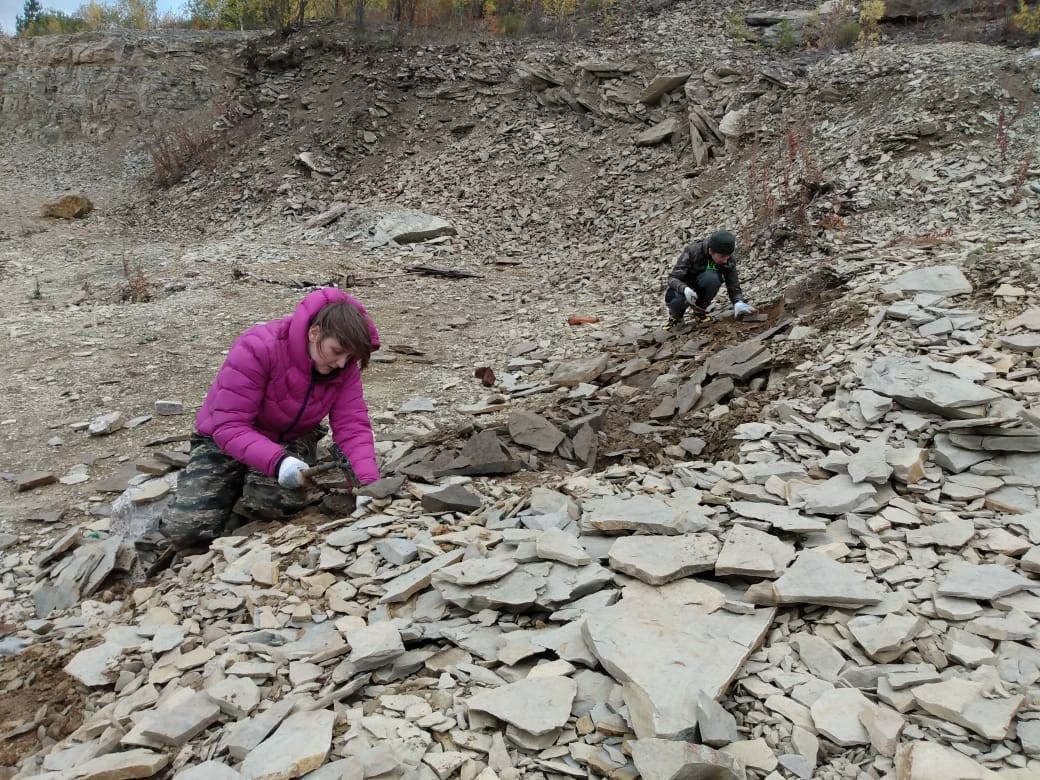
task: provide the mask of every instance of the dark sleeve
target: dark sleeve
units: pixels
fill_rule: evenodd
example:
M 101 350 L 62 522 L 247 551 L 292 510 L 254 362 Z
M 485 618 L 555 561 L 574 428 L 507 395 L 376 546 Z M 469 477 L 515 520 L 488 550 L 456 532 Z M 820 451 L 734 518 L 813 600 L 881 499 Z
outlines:
M 735 260 L 731 259 L 726 265 L 721 267 L 729 298 L 732 304 L 745 300 L 739 283 L 738 273 Z
M 676 262 L 669 276 L 667 287 L 683 294 L 688 285 L 686 280 L 689 275 L 694 256 L 696 245 L 692 244 L 685 248 Z

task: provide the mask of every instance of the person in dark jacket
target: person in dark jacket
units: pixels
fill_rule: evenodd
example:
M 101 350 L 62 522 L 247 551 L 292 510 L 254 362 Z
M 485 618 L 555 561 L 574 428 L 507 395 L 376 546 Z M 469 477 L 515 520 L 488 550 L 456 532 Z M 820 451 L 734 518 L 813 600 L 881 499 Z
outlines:
M 744 298 L 740 287 L 734 255 L 736 241 L 734 236 L 729 230 L 717 230 L 707 238 L 690 244 L 684 250 L 670 273 L 665 294 L 665 303 L 670 316 L 663 329 L 672 330 L 680 324 L 688 308 L 692 307 L 694 321 L 698 323 L 710 322 L 711 318 L 706 312 L 724 282 L 736 317 L 751 313 L 755 309 Z

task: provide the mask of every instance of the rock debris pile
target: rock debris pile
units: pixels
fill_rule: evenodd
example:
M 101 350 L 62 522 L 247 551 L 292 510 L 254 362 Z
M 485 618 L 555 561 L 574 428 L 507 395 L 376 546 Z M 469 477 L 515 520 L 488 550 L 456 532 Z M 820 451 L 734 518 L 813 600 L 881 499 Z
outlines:
M 1017 305 L 1027 288 L 1005 285 L 996 294 L 1018 313 L 1013 318 L 975 308 L 975 287 L 957 266 L 944 265 L 881 274 L 862 294 L 874 298 L 874 319 L 790 370 L 831 392 L 772 401 L 761 420 L 735 425 L 738 458 L 713 461 L 674 457 L 653 468 L 638 462 L 575 471 L 529 490 L 490 476 L 532 467 L 531 456 L 574 455 L 577 438 L 532 412 L 514 408 L 506 423 L 475 431 L 450 459 L 412 460 L 369 490 L 374 497 L 351 517 L 221 538 L 205 553 L 110 602 L 95 601 L 25 623 L 31 642 L 76 641 L 81 647 L 65 669 L 90 691 L 85 721 L 75 732 L 23 762 L 18 778 L 148 777 L 161 771 L 178 778 L 552 777 L 669 778 L 695 772 L 721 778 L 1032 778 L 1040 768 L 1040 652 L 1036 645 L 1040 600 L 1040 435 L 1033 351 L 1040 310 Z M 790 320 L 750 340 L 700 361 L 687 377 L 624 383 L 658 364 L 598 356 L 540 367 L 561 416 L 577 387 L 592 397 L 634 387 L 672 405 L 673 424 L 727 409 L 712 383 L 763 379 L 795 333 Z M 28 607 L 35 567 L 48 567 L 65 543 L 41 555 L 9 555 L 2 575 L 14 602 Z M 380 443 L 403 463 L 424 449 L 398 435 Z M 661 339 L 652 349 L 671 349 L 683 339 Z M 690 397 L 711 398 L 708 413 Z

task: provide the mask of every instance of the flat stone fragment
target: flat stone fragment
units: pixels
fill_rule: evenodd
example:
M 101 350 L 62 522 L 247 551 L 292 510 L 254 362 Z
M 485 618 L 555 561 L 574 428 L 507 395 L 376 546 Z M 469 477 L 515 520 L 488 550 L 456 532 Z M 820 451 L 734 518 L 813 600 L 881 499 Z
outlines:
M 557 528 L 550 528 L 540 533 L 536 540 L 536 551 L 539 557 L 548 560 L 558 561 L 570 566 L 583 566 L 591 563 L 591 558 L 577 537 Z
M 888 614 L 883 619 L 875 616 L 863 615 L 853 618 L 846 624 L 853 636 L 870 658 L 880 663 L 889 663 L 895 660 L 905 652 L 907 643 L 912 640 L 923 627 L 924 621 L 919 616 Z
M 288 716 L 294 706 L 294 701 L 290 699 L 281 699 L 259 714 L 236 722 L 226 727 L 220 743 L 221 749 L 226 749 L 231 757 L 238 760 L 244 759 Z
M 332 710 L 311 710 L 292 713 L 278 728 L 275 732 L 245 757 L 240 770 L 244 780 L 291 780 L 318 768 L 323 764 L 331 746 L 332 732 L 336 717 Z
M 16 476 L 15 481 L 16 488 L 19 493 L 58 482 L 58 478 L 54 473 L 38 471 L 27 471 Z
M 973 538 L 975 534 L 975 527 L 972 520 L 965 518 L 956 518 L 951 520 L 906 531 L 906 541 L 909 546 L 920 546 L 935 545 L 947 547 L 961 547 Z
M 916 293 L 932 293 L 944 296 L 951 296 L 972 293 L 973 287 L 961 270 L 955 266 L 949 265 L 941 265 L 921 268 L 917 268 L 906 271 L 892 281 L 885 285 L 885 290 Z
M 660 585 L 701 572 L 713 569 L 719 556 L 719 541 L 711 534 L 689 534 L 680 536 L 659 536 L 637 535 L 618 538 L 610 548 L 609 559 L 611 568 L 623 572 L 651 585 Z
M 863 386 L 880 394 L 891 397 L 907 408 L 935 413 L 956 419 L 983 416 L 972 411 L 1004 396 L 994 390 L 934 369 L 924 359 L 895 356 L 884 356 L 874 361 L 864 373 Z
M 405 651 L 399 630 L 390 622 L 374 623 L 366 627 L 346 631 L 346 639 L 352 649 L 348 659 L 359 672 L 379 668 L 390 663 Z
M 1002 346 L 1013 351 L 1030 353 L 1039 348 L 1040 348 L 1040 334 L 1034 334 L 1006 335 L 1002 335 L 998 337 Z
M 638 135 L 636 139 L 636 146 L 650 146 L 658 144 L 670 139 L 679 131 L 680 125 L 678 119 L 670 117 L 662 121 L 645 130 Z
M 860 719 L 870 738 L 872 746 L 882 755 L 890 757 L 894 756 L 898 747 L 901 734 L 906 724 L 905 719 L 895 711 L 883 706 L 878 706 L 873 708 L 861 710 L 859 715 Z
M 640 532 L 649 534 L 672 535 L 683 533 L 687 526 L 688 514 L 667 504 L 662 500 L 648 496 L 638 495 L 630 498 L 610 497 L 594 502 L 586 511 L 582 518 L 581 523 L 583 529 L 610 533 L 623 532 Z
M 658 102 L 663 95 L 685 84 L 692 75 L 692 71 L 678 71 L 670 73 L 658 74 L 653 79 L 644 89 L 638 101 L 645 104 L 653 104 Z
M 467 701 L 469 709 L 487 713 L 535 736 L 549 734 L 562 727 L 570 717 L 571 707 L 577 694 L 577 685 L 572 678 L 555 676 L 525 679 L 476 694 Z
M 733 756 L 747 768 L 764 772 L 771 772 L 778 766 L 778 759 L 764 738 L 745 740 L 738 740 L 719 751 Z
M 504 557 L 472 558 L 444 567 L 433 573 L 431 581 L 435 583 L 446 582 L 465 587 L 499 580 L 517 568 L 518 564 L 516 559 Z
M 921 740 L 901 744 L 896 759 L 896 780 L 985 780 L 1001 780 L 1003 775 L 989 770 L 967 756 L 951 748 Z
M 920 707 L 932 714 L 973 731 L 990 740 L 1006 740 L 1012 719 L 1025 702 L 1024 696 L 1014 695 L 1002 698 L 986 698 L 983 684 L 972 680 L 954 678 L 946 681 L 918 686 L 912 690 L 914 698 Z
M 435 473 L 439 474 L 455 474 L 472 476 L 514 473 L 522 468 L 522 463 L 511 455 L 493 430 L 484 430 L 470 437 L 459 452 L 459 462 L 454 462 L 447 467 Z
M 375 549 L 388 563 L 399 566 L 412 562 L 418 558 L 418 549 L 414 542 L 408 539 L 400 538 L 386 538 L 375 542 Z
M 831 643 L 816 635 L 805 633 L 799 633 L 791 636 L 790 641 L 798 653 L 799 657 L 812 674 L 824 680 L 832 682 L 837 681 L 846 663 L 845 657 L 834 648 Z
M 219 761 L 211 760 L 184 769 L 174 776 L 174 780 L 242 780 L 242 776 L 239 772 Z
M 602 354 L 574 360 L 563 361 L 557 366 L 549 381 L 553 384 L 565 387 L 574 387 L 580 384 L 592 382 L 606 370 L 608 363 L 608 355 Z
M 1022 327 L 1031 330 L 1040 331 L 1040 308 L 1029 308 L 1021 314 L 1007 322 L 1006 325 L 1010 331 Z
M 765 522 L 780 530 L 795 533 L 812 533 L 825 530 L 827 525 L 826 521 L 822 519 L 809 517 L 790 507 L 765 502 L 747 501 L 742 500 L 730 502 L 728 508 L 740 516 Z
M 829 606 L 850 606 L 857 607 L 880 603 L 888 592 L 881 585 L 868 579 L 850 567 L 833 560 L 825 555 L 811 550 L 802 550 L 792 566 L 772 585 L 779 604 L 807 603 Z
M 1040 581 L 1029 579 L 998 564 L 975 565 L 961 561 L 955 561 L 950 567 L 947 576 L 939 582 L 937 591 L 939 595 L 959 598 L 981 600 L 991 600 L 1021 591 L 1040 588 Z
M 800 483 L 791 483 L 791 501 L 795 506 L 799 506 L 811 514 L 838 515 L 853 511 L 867 500 L 875 496 L 876 488 L 872 483 L 856 483 L 848 474 L 838 474 L 823 482 L 814 484 Z
M 199 734 L 215 722 L 220 717 L 220 706 L 205 694 L 197 694 L 186 702 L 170 709 L 157 712 L 148 722 L 142 731 L 143 736 L 169 746 L 179 747 Z
M 483 504 L 481 497 L 470 492 L 460 485 L 453 484 L 442 490 L 424 493 L 421 500 L 422 506 L 424 510 L 431 513 L 446 512 L 455 512 L 465 514 L 471 513 L 478 510 Z
M 385 594 L 378 600 L 382 604 L 404 602 L 413 595 L 429 586 L 433 573 L 440 569 L 459 561 L 466 552 L 462 549 L 456 549 L 436 557 L 385 584 Z
M 870 738 L 860 719 L 861 713 L 877 707 L 856 688 L 834 688 L 823 693 L 811 704 L 810 711 L 815 726 L 820 735 L 840 746 L 846 747 L 870 744 Z
M 109 754 L 92 759 L 75 768 L 72 775 L 77 780 L 134 780 L 138 778 L 149 778 L 158 773 L 167 766 L 172 757 L 140 748 L 122 752 Z
M 767 631 L 776 611 L 772 609 L 755 609 L 750 615 L 720 611 L 707 614 L 701 608 L 645 600 L 625 598 L 618 604 L 588 614 L 581 630 L 586 642 L 607 672 L 622 684 L 623 694 L 635 732 L 641 738 L 655 737 L 689 739 L 695 738 L 697 704 L 701 692 L 715 700 L 722 695 Z
M 547 453 L 554 452 L 565 437 L 564 433 L 545 418 L 539 415 L 524 411 L 515 411 L 510 414 L 508 422 L 509 434 L 515 443 Z
M 735 717 L 719 703 L 701 690 L 697 699 L 696 717 L 698 725 L 699 741 L 712 747 L 720 747 L 739 740 L 737 723 Z
M 742 762 L 735 757 L 711 748 L 682 741 L 651 738 L 643 738 L 630 743 L 633 761 L 643 780 L 746 780 L 747 775 Z
M 734 525 L 727 535 L 725 543 L 715 563 L 715 572 L 717 576 L 734 575 L 774 578 L 779 577 L 797 555 L 794 547 L 769 534 L 744 525 Z

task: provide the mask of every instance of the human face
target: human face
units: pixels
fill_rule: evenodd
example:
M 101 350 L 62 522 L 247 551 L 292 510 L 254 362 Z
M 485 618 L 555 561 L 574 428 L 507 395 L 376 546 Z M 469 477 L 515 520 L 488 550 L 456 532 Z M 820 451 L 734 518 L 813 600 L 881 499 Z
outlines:
M 317 326 L 312 326 L 308 332 L 308 353 L 314 365 L 315 370 L 321 374 L 326 375 L 343 368 L 354 356 L 342 347 L 338 340 L 330 336 L 325 336 Z
M 711 249 L 708 249 L 708 253 L 716 264 L 723 265 L 728 263 L 732 255 L 730 254 L 722 254 Z

